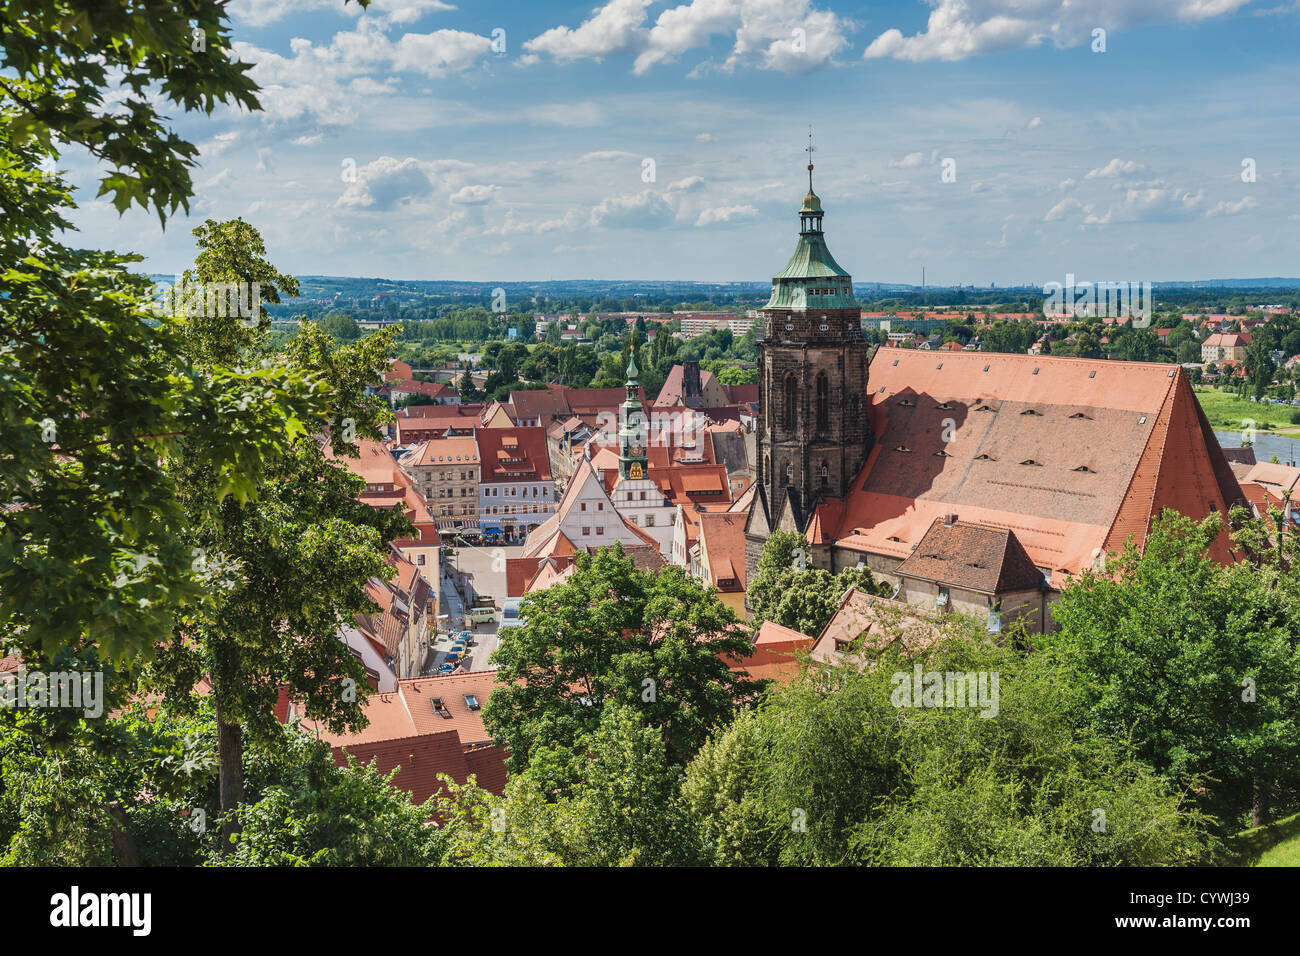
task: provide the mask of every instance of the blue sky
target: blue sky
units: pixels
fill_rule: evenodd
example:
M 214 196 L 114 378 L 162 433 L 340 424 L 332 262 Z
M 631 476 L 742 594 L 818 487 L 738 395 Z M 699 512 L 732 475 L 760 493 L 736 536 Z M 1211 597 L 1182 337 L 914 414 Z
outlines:
M 243 216 L 261 229 L 276 265 L 288 272 L 418 279 L 533 280 L 578 278 L 764 280 L 782 267 L 793 246 L 811 122 L 829 246 L 857 281 L 919 282 L 923 264 L 931 284 L 1088 280 L 1154 280 L 1300 275 L 1295 238 L 1300 232 L 1300 2 L 1289 0 L 900 0 L 876 3 L 829 0 L 528 0 L 376 0 L 365 13 L 338 0 L 231 0 L 237 50 L 263 88 L 261 114 L 219 109 L 210 117 L 180 117 L 176 129 L 202 147 L 192 213 L 160 229 L 156 219 L 95 200 L 90 160 L 69 154 L 60 163 L 80 186 L 82 244 L 142 252 L 150 271 L 174 273 L 193 260 L 192 227 L 207 218 Z M 1094 51 L 1096 29 L 1105 29 L 1105 51 Z M 1254 182 L 1242 182 L 1245 160 L 1253 160 Z

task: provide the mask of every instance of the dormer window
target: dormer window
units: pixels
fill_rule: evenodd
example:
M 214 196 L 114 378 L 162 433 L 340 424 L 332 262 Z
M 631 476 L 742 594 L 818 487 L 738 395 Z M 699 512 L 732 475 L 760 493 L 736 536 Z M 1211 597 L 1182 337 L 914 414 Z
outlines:
M 895 452 L 910 453 L 910 449 L 903 445 L 899 445 L 893 449 Z
M 1043 465 L 1032 459 L 1028 459 L 1021 462 L 1020 465 L 1040 467 Z
M 916 403 L 909 399 L 904 398 L 896 403 L 897 405 L 905 407 L 914 407 Z
M 996 461 L 996 459 L 986 453 L 976 456 L 975 460 L 982 461 Z
M 1021 416 L 1040 416 L 1040 413 L 1033 409 L 1027 409 L 1021 412 Z
M 1070 419 L 1077 419 L 1092 420 L 1090 416 L 1082 412 L 1077 412 L 1069 416 Z
M 1081 465 L 1071 470 L 1076 472 L 1085 473 L 1095 473 L 1093 469 L 1090 468 L 1086 465 Z

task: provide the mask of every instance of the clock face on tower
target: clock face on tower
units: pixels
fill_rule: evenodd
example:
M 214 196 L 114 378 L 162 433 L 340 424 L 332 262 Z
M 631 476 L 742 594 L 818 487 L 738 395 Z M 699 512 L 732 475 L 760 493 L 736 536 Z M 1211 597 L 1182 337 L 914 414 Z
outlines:
M 641 457 L 643 449 L 639 444 L 633 444 L 630 449 L 630 457 Z

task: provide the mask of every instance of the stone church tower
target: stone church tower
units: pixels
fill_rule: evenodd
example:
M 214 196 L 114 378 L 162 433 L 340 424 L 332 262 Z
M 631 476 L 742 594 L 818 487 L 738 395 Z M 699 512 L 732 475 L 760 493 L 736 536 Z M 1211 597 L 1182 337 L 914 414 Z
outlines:
M 760 407 L 757 437 L 757 490 L 747 529 L 747 566 L 753 576 L 762 544 L 771 531 L 780 528 L 803 531 L 819 500 L 846 497 L 850 483 L 864 465 L 872 440 L 867 413 L 868 381 L 868 348 L 861 330 L 860 311 L 853 294 L 851 277 L 834 259 L 826 246 L 822 226 L 824 211 L 812 187 L 813 163 L 809 162 L 809 190 L 801 205 L 799 242 L 788 264 L 773 278 L 771 299 L 761 311 L 763 322 L 759 364 Z

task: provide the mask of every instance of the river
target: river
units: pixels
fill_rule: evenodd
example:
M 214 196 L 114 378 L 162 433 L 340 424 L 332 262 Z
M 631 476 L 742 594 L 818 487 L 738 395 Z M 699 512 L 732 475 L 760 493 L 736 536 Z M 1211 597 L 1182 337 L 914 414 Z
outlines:
M 1260 432 L 1255 435 L 1253 445 L 1257 462 L 1268 462 L 1275 454 L 1280 462 L 1295 464 L 1300 454 L 1300 439 L 1267 434 Z M 1242 443 L 1242 432 L 1214 431 L 1222 447 L 1240 447 Z

